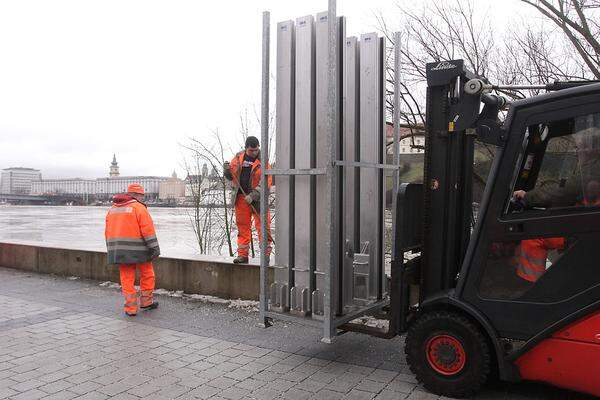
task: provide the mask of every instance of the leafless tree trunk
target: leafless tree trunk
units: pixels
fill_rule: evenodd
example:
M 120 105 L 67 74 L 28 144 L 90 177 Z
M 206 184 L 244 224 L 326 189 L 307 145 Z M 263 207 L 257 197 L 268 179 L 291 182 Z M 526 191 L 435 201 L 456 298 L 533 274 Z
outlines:
M 194 233 L 200 254 L 205 254 L 209 251 L 211 243 L 211 237 L 210 232 L 212 223 L 210 210 L 203 209 L 204 195 L 202 189 L 204 177 L 202 174 L 202 160 L 196 153 L 192 153 L 191 160 L 188 159 L 184 160 L 184 166 L 187 173 L 186 185 L 190 192 L 192 205 L 191 210 L 187 214 Z

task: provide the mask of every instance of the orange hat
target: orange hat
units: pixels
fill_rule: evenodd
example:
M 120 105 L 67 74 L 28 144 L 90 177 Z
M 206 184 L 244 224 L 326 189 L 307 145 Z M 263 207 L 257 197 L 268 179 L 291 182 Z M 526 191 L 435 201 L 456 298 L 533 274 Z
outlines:
M 144 195 L 145 193 L 144 188 L 139 184 L 135 183 L 128 185 L 127 192 L 129 193 L 133 193 L 140 194 Z

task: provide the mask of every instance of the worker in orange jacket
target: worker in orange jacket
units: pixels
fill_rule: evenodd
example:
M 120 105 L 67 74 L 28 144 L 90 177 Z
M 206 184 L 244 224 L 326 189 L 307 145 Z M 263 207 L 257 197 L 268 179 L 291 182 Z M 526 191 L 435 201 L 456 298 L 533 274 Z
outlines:
M 232 160 L 224 163 L 223 172 L 226 179 L 232 181 L 233 188 L 231 201 L 235 206 L 235 215 L 238 232 L 237 244 L 238 248 L 238 256 L 232 262 L 237 263 L 247 263 L 251 238 L 251 224 L 252 218 L 260 240 L 262 241 L 260 218 L 260 193 L 261 167 L 259 141 L 255 136 L 249 136 L 245 142 L 245 149 L 236 154 Z M 270 230 L 270 217 L 267 213 L 267 257 L 269 257 L 272 249 L 272 240 Z M 273 182 L 271 176 L 269 176 L 267 182 L 268 190 Z M 269 164 L 266 169 L 270 169 Z
M 159 303 L 153 300 L 153 293 L 155 286 L 155 277 L 152 262 L 161 254 L 152 219 L 143 201 L 144 197 L 144 190 L 142 186 L 136 183 L 129 185 L 126 194 L 118 194 L 113 197 L 113 203 L 106 216 L 105 235 L 108 253 L 108 264 L 118 264 L 120 269 L 120 278 L 123 294 L 125 298 L 124 311 L 129 316 L 135 316 L 138 311 L 138 295 L 134 285 L 135 281 L 136 268 L 140 269 L 140 308 L 148 310 L 157 308 Z

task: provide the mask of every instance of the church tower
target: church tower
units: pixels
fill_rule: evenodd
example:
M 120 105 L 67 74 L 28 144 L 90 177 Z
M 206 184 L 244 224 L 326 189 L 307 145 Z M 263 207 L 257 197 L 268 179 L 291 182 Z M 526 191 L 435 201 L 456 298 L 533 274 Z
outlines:
M 112 162 L 110 166 L 110 170 L 109 175 L 111 177 L 117 177 L 120 175 L 119 172 L 119 168 L 118 163 L 117 163 L 115 154 L 113 154 L 113 158 Z

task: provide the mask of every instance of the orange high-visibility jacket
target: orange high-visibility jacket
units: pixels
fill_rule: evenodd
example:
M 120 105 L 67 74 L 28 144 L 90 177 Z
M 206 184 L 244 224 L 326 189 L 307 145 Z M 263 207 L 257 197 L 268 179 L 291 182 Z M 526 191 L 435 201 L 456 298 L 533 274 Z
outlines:
M 522 278 L 531 282 L 536 282 L 546 271 L 546 262 L 549 250 L 565 250 L 567 243 L 566 238 L 562 237 L 555 237 L 553 238 L 540 238 L 523 240 L 517 248 L 516 254 L 517 266 L 517 274 Z M 587 207 L 592 206 L 600 206 L 600 199 L 591 201 L 585 198 L 577 205 L 582 205 Z
M 126 264 L 143 263 L 159 256 L 160 250 L 152 219 L 144 204 L 125 194 L 113 196 L 113 204 L 106 216 L 105 235 L 108 253 L 108 264 Z
M 231 204 L 235 204 L 235 198 L 240 186 L 240 179 L 244 157 L 245 151 L 243 150 L 234 156 L 230 163 L 230 167 L 232 178 L 232 185 L 233 187 Z M 258 201 L 260 194 L 261 166 L 260 154 L 253 163 L 251 168 L 250 183 L 251 188 L 254 193 L 246 193 L 246 195 L 252 195 L 254 201 Z M 267 188 L 270 189 L 272 185 L 272 176 L 269 174 L 267 181 Z M 267 169 L 271 169 L 270 165 L 267 165 Z
M 564 250 L 565 246 L 565 238 L 561 237 L 553 238 L 542 238 L 522 240 L 516 251 L 517 263 L 517 274 L 522 278 L 531 282 L 536 282 L 546 271 L 546 262 L 549 250 L 557 249 L 558 250 Z

